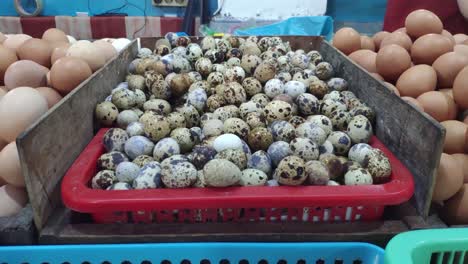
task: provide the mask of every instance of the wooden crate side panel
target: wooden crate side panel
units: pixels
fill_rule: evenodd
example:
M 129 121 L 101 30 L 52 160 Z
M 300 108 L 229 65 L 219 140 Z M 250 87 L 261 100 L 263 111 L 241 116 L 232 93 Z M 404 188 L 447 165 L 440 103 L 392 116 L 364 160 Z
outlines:
M 383 83 L 373 78 L 363 69 L 352 62 L 341 53 L 324 41 L 320 48 L 324 59 L 333 65 L 337 76 L 345 76 L 353 92 L 376 112 L 376 128 L 374 132 L 377 136 L 410 170 L 414 176 L 415 184 L 415 193 L 413 198 L 417 209 L 420 214 L 427 216 L 429 211 L 436 174 L 440 157 L 442 152 L 445 135 L 445 130 L 438 122 L 401 99 L 385 87 Z
M 134 57 L 137 52 L 137 45 L 135 40 L 132 45 L 94 74 L 86 81 L 81 84 L 34 124 L 18 137 L 17 142 L 23 173 L 34 214 L 34 218 L 37 228 L 40 230 L 55 207 L 61 203 L 60 190 L 60 182 L 62 177 L 93 136 L 94 126 L 94 111 L 96 104 L 104 100 L 115 86 L 125 78 L 128 64 Z

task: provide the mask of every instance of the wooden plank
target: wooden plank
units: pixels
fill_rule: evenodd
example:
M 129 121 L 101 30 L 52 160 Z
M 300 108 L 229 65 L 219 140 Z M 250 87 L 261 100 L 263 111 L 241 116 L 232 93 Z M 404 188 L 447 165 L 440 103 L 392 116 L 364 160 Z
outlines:
M 443 147 L 445 135 L 445 129 L 434 119 L 407 103 L 387 89 L 383 83 L 372 77 L 361 67 L 351 61 L 343 54 L 324 41 L 319 49 L 326 60 L 333 65 L 337 76 L 345 76 L 353 92 L 376 112 L 376 135 L 409 169 L 413 173 L 415 184 L 415 192 L 412 200 L 420 214 L 427 217 L 429 212 L 436 173 Z
M 33 214 L 31 206 L 29 204 L 20 211 L 17 215 L 9 217 L 0 217 L 0 245 L 28 245 L 36 243 L 37 236 L 33 221 Z
M 135 40 L 130 46 L 102 68 L 81 84 L 18 137 L 17 144 L 23 173 L 34 214 L 34 220 L 39 231 L 55 207 L 61 204 L 60 189 L 60 181 L 66 171 L 93 136 L 94 128 L 94 110 L 97 103 L 105 99 L 116 85 L 124 79 L 127 73 L 127 66 L 133 58 L 137 51 L 137 45 Z
M 220 223 L 186 224 L 179 223 L 169 224 L 96 224 L 84 222 L 83 219 L 74 219 L 79 223 L 74 223 L 73 218 L 78 216 L 67 209 L 59 209 L 51 219 L 56 219 L 48 224 L 40 233 L 39 244 L 81 244 L 104 243 L 136 243 L 159 242 L 292 242 L 321 241 L 330 241 L 369 242 L 383 246 L 395 235 L 409 230 L 403 221 L 395 220 L 368 222 L 344 223 Z

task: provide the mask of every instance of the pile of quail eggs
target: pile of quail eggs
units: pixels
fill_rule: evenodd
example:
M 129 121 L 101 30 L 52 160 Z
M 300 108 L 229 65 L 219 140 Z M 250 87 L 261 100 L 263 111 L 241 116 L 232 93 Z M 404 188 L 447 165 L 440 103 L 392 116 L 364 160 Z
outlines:
M 324 60 L 318 51 L 291 50 L 289 44 L 278 37 L 241 37 L 227 36 L 222 38 L 204 37 L 199 44 L 191 42 L 190 38 L 170 34 L 157 42 L 154 52 L 146 48 L 140 50 L 137 58 L 129 66 L 126 81 L 119 84 L 105 101 L 96 106 L 95 115 L 102 125 L 111 127 L 102 140 L 106 151 L 97 161 L 98 172 L 91 181 L 92 188 L 112 190 L 159 188 L 302 185 L 363 185 L 384 183 L 390 180 L 391 168 L 389 160 L 381 150 L 371 147 L 368 143 L 373 133 L 374 111 L 351 92 L 345 79 L 335 77 L 332 65 Z

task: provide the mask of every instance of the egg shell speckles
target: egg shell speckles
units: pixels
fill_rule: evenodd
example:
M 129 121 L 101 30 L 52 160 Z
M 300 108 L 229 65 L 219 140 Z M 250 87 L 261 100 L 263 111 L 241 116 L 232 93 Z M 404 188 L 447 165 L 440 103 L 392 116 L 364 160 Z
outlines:
M 247 139 L 248 133 L 250 132 L 250 128 L 248 124 L 243 120 L 239 118 L 230 118 L 224 121 L 223 130 L 226 133 L 234 134 L 240 137 L 240 138 Z
M 327 135 L 328 136 L 333 130 L 333 126 L 332 122 L 327 116 L 323 115 L 312 115 L 314 116 L 310 116 L 307 118 L 307 122 L 309 122 L 323 129 Z
M 152 84 L 150 88 L 152 95 L 153 95 L 158 99 L 164 99 L 166 100 L 170 98 L 172 93 L 172 92 L 169 85 L 167 81 L 163 80 L 157 80 Z
M 315 73 L 318 78 L 322 80 L 327 80 L 334 76 L 334 71 L 332 66 L 330 63 L 326 62 L 320 62 L 320 63 L 316 65 Z
M 317 160 L 319 156 L 319 152 L 318 145 L 311 140 L 307 138 L 296 138 L 291 141 L 290 146 L 291 149 L 293 153 L 293 155 L 297 156 L 307 161 L 313 160 Z
M 235 82 L 242 83 L 245 77 L 245 72 L 243 68 L 239 66 L 232 66 L 234 67 L 227 68 L 225 74 L 224 73 L 225 81 L 228 82 Z
M 180 151 L 183 153 L 189 152 L 193 147 L 193 146 L 197 144 L 199 140 L 198 137 L 195 132 L 190 131 L 190 129 L 186 128 L 177 128 L 171 132 L 170 137 L 174 139 L 179 145 L 180 147 Z
M 117 91 L 112 95 L 112 102 L 117 108 L 122 110 L 129 109 L 135 106 L 136 104 L 136 97 L 134 92 L 130 90 L 125 89 L 121 89 Z
M 381 150 L 377 149 L 373 149 L 367 153 L 364 159 L 363 164 L 363 168 L 367 169 L 372 176 L 374 183 L 378 184 L 387 182 L 390 178 L 392 169 L 389 159 L 386 156 Z
M 327 84 L 323 81 L 318 79 L 313 79 L 309 84 L 308 88 L 308 92 L 312 94 L 318 98 L 321 99 L 329 92 L 329 88 Z
M 169 102 L 163 99 L 150 99 L 144 103 L 143 108 L 145 111 L 152 110 L 158 114 L 161 115 L 165 115 L 169 114 L 172 110 L 172 108 Z
M 323 97 L 323 100 L 330 99 L 336 101 L 338 101 L 345 104 L 345 99 L 343 95 L 338 91 L 331 91 Z
M 147 138 L 143 136 L 136 136 L 129 138 L 125 144 L 125 152 L 128 156 L 132 160 L 141 155 L 151 155 L 152 151 L 154 147 L 154 143 L 150 140 Z
M 218 159 L 223 159 L 228 160 L 236 165 L 241 170 L 246 168 L 247 164 L 247 157 L 243 150 L 241 149 L 226 149 L 216 154 L 215 158 Z
M 171 132 L 170 125 L 166 117 L 159 115 L 153 113 L 149 115 L 148 119 L 142 117 L 150 113 L 148 112 L 141 117 L 140 118 L 140 123 L 141 121 L 144 125 L 145 134 L 150 138 L 155 141 L 157 141 L 165 137 Z
M 222 134 L 224 125 L 222 121 L 217 119 L 213 119 L 206 121 L 203 125 L 203 134 L 207 137 L 218 136 Z
M 229 67 L 240 67 L 241 65 L 241 60 L 239 58 L 235 57 L 231 58 L 230 57 L 226 63 L 226 65 L 228 68 L 229 70 Z M 243 70 L 244 74 L 243 76 L 245 77 L 245 72 L 242 67 L 242 72 Z
M 296 137 L 301 138 L 308 138 L 318 145 L 322 145 L 325 141 L 327 139 L 327 135 L 325 131 L 320 127 L 310 122 L 306 121 L 297 127 L 295 130 Z
M 299 68 L 303 69 L 307 68 L 308 65 L 310 60 L 305 54 L 295 54 L 291 59 L 291 65 L 295 67 L 299 67 Z
M 320 105 L 320 113 L 330 118 L 333 111 L 339 110 L 346 111 L 347 111 L 347 107 L 344 103 L 330 99 L 326 99 L 322 101 Z
M 301 94 L 305 93 L 306 92 L 306 88 L 304 84 L 304 83 L 297 81 L 290 81 L 286 83 L 284 87 L 284 92 L 288 95 L 295 99 Z
M 185 117 L 182 113 L 176 112 L 172 112 L 166 116 L 168 123 L 169 121 L 170 129 L 173 130 L 177 128 L 182 128 L 186 127 L 186 124 Z
M 126 182 L 131 183 L 137 176 L 140 170 L 140 167 L 134 163 L 125 161 L 126 162 L 122 162 L 116 167 L 115 174 L 119 182 Z
M 281 80 L 277 79 L 271 79 L 267 81 L 264 88 L 264 92 L 268 97 L 272 99 L 273 98 L 276 96 L 284 93 L 284 85 Z
M 371 185 L 373 182 L 372 176 L 367 170 L 363 169 L 352 169 L 347 172 L 344 177 L 344 181 L 345 185 Z
M 349 123 L 347 129 L 347 133 L 350 137 L 353 143 L 368 143 L 373 133 L 373 131 L 372 126 L 370 122 L 365 116 L 361 115 L 356 115 L 358 116 L 353 117 Z
M 323 163 L 328 169 L 330 177 L 330 179 L 335 180 L 339 180 L 343 177 L 345 172 L 346 172 L 346 168 L 343 163 L 341 159 L 339 157 L 332 154 L 323 154 L 325 155 L 321 155 L 319 161 Z
M 320 155 L 325 154 L 334 154 L 334 149 L 333 145 L 330 141 L 326 140 L 323 144 L 319 146 L 319 153 Z
M 105 190 L 106 189 L 117 181 L 114 171 L 110 170 L 104 170 L 100 171 L 92 178 L 91 183 L 91 187 L 94 189 L 101 189 Z
M 291 124 L 296 128 L 300 125 L 306 121 L 306 119 L 300 116 L 293 116 L 287 121 Z
M 134 136 L 140 136 L 144 135 L 144 124 L 143 124 L 139 122 L 133 122 L 129 124 L 128 125 L 126 129 L 127 134 L 131 137 Z
M 196 108 L 194 106 L 190 105 L 183 105 L 185 106 L 176 109 L 176 111 L 177 111 L 183 114 L 185 118 L 187 126 L 188 127 L 198 126 L 200 121 L 200 115 Z
M 277 165 L 282 159 L 290 155 L 292 155 L 292 151 L 288 142 L 281 141 L 277 141 L 270 145 L 270 146 L 267 151 L 268 154 L 272 161 L 273 165 Z
M 194 182 L 193 187 L 202 188 L 206 187 L 206 182 L 205 182 L 203 170 L 198 170 L 197 175 L 197 179 L 195 183 Z
M 161 188 L 163 187 L 162 178 L 161 180 L 162 174 L 162 170 L 160 164 L 154 161 L 147 164 L 141 168 L 133 182 L 132 187 L 135 189 L 146 189 Z
M 328 80 L 327 84 L 330 89 L 337 91 L 344 91 L 348 89 L 348 85 L 347 81 L 342 78 L 334 77 L 336 78 L 330 78 L 332 79 Z
M 262 61 L 258 56 L 250 54 L 246 54 L 248 55 L 243 55 L 241 59 L 240 65 L 244 70 L 246 74 L 250 75 L 254 74 L 255 69 L 259 66 Z
M 265 185 L 268 179 L 268 177 L 263 171 L 255 169 L 246 169 L 242 171 L 240 182 L 239 182 L 241 186 L 261 186 Z
M 125 110 L 121 112 L 120 112 L 117 118 L 117 123 L 120 128 L 126 129 L 127 127 L 130 123 L 138 121 L 139 119 L 138 115 L 135 112 L 131 110 Z
M 194 62 L 203 56 L 203 52 L 201 47 L 198 44 L 192 43 L 188 45 L 186 49 L 186 55 L 188 59 L 192 62 Z
M 237 105 L 237 106 L 247 101 L 247 96 L 245 91 L 241 84 L 240 84 L 236 82 L 231 82 L 226 84 L 225 83 L 225 87 L 223 91 L 223 96 L 225 100 L 228 104 Z
M 272 101 L 266 105 L 264 111 L 266 118 L 266 120 L 270 123 L 271 123 L 276 120 L 288 120 L 291 116 L 292 111 L 292 107 L 289 103 L 282 101 L 274 100 L 276 101 Z
M 204 89 L 198 88 L 188 93 L 187 104 L 192 105 L 200 112 L 201 112 L 204 110 L 207 100 L 207 95 Z
M 257 94 L 261 93 L 263 88 L 261 82 L 256 79 L 253 77 L 248 77 L 243 80 L 242 85 L 246 93 L 249 97 L 255 96 Z
M 144 90 L 144 88 L 151 88 L 153 84 L 157 81 L 164 80 L 164 76 L 160 74 L 153 70 L 149 70 L 144 73 L 144 85 L 146 85 L 146 87 L 145 87 L 139 83 L 142 81 L 137 81 L 139 82 L 136 86 L 135 84 L 135 89 L 138 88 L 141 90 Z M 137 80 L 140 78 L 138 77 L 132 77 L 135 76 L 141 76 L 139 75 L 129 75 L 126 79 L 130 81 L 130 78 Z M 129 85 L 130 87 L 130 82 Z
M 229 134 L 224 134 L 219 136 L 214 140 L 213 145 L 214 149 L 218 152 L 220 152 L 227 149 L 242 149 L 243 145 L 242 141 L 237 135 L 227 133 Z
M 113 151 L 117 151 L 122 152 L 124 149 L 125 143 L 129 138 L 129 137 L 126 131 L 122 129 L 118 128 L 110 128 L 105 134 L 103 138 L 103 145 L 107 152 Z
M 262 127 L 257 127 L 250 132 L 248 136 L 248 142 L 250 146 L 254 151 L 261 150 L 267 150 L 268 148 L 274 141 L 272 133 L 266 128 Z
M 276 74 L 276 70 L 275 66 L 271 64 L 266 62 L 262 62 L 255 70 L 254 73 L 254 77 L 260 81 L 262 83 L 266 83 L 268 80 L 273 79 Z
M 180 154 L 180 148 L 178 142 L 172 138 L 162 138 L 155 146 L 153 152 L 153 156 L 156 161 L 161 161 L 167 158 L 177 154 Z
M 348 111 L 338 109 L 334 111 L 329 115 L 331 122 L 332 120 L 333 127 L 335 130 L 346 131 L 347 128 L 349 123 L 351 120 L 351 116 Z
M 298 106 L 298 109 L 301 114 L 306 115 L 310 115 L 317 114 L 319 111 L 319 105 L 320 107 L 319 100 L 314 95 L 307 93 L 303 93 L 299 95 L 298 95 L 295 101 Z
M 247 115 L 248 114 L 254 112 L 263 113 L 263 107 L 259 104 L 253 101 L 247 101 L 249 102 L 242 103 L 239 108 L 239 111 L 241 118 L 245 119 Z
M 209 146 L 198 145 L 193 148 L 192 153 L 190 153 L 189 158 L 190 162 L 199 170 L 203 169 L 204 165 L 211 160 L 214 159 L 217 153 L 215 149 Z
M 254 129 L 258 127 L 266 127 L 266 121 L 263 115 L 257 112 L 253 112 L 248 114 L 247 113 L 246 119 L 245 117 L 246 123 L 251 127 L 249 128 Z
M 167 164 L 163 164 L 162 167 L 161 178 L 164 184 L 168 188 L 184 188 L 192 186 L 196 182 L 197 178 L 197 170 L 194 165 L 189 162 L 185 161 L 178 161 L 180 162 L 175 162 Z
M 126 155 L 120 152 L 114 151 L 110 151 L 112 152 L 106 153 L 104 154 L 99 157 L 97 163 L 98 168 L 105 170 L 115 170 L 115 169 L 119 163 L 126 161 L 128 161 L 128 159 Z
M 348 152 L 350 148 L 352 143 L 350 138 L 346 133 L 339 131 L 334 131 L 328 136 L 327 140 L 331 142 L 334 148 L 336 154 L 341 155 L 346 155 Z
M 217 85 L 225 83 L 224 82 L 224 74 L 220 72 L 213 72 L 211 73 L 210 73 L 207 79 L 207 83 L 212 87 L 216 87 Z
M 350 148 L 348 155 L 349 159 L 358 163 L 362 165 L 365 157 L 372 149 L 373 148 L 369 145 L 365 143 L 358 143 Z
M 269 156 L 265 151 L 261 150 L 255 152 L 248 158 L 247 165 L 248 168 L 257 169 L 263 171 L 265 174 L 270 175 L 272 171 L 272 162 Z
M 275 141 L 281 141 L 290 142 L 295 136 L 295 128 L 293 125 L 286 121 L 280 120 L 282 121 L 274 121 L 269 127 Z
M 312 160 L 305 163 L 305 173 L 308 180 L 309 184 L 314 185 L 327 185 L 328 181 L 329 181 L 330 177 L 328 169 L 324 164 L 319 161 L 315 160 Z
M 136 164 L 140 167 L 142 167 L 146 165 L 146 164 L 154 161 L 154 158 L 150 156 L 146 155 L 141 155 L 137 157 L 132 161 L 132 162 Z
M 259 93 L 253 96 L 252 95 L 251 101 L 255 102 L 259 104 L 263 107 L 264 107 L 271 101 L 267 95 L 263 93 Z
M 204 76 L 208 76 L 211 73 L 212 69 L 212 63 L 210 59 L 202 57 L 203 58 L 198 59 L 195 64 L 195 70 Z
M 132 189 L 131 185 L 125 182 L 118 182 L 108 187 L 106 190 L 130 190 Z
M 213 159 L 206 164 L 203 169 L 204 178 L 207 186 L 214 187 L 226 187 L 236 185 L 239 183 L 242 173 L 240 169 L 233 163 L 227 160 L 223 159 Z
M 289 156 L 283 159 L 282 159 L 275 171 L 273 178 L 277 180 L 281 184 L 283 185 L 296 186 L 300 185 L 306 180 L 307 176 L 305 173 L 305 164 L 304 160 L 296 156 Z
M 361 105 L 354 108 L 349 112 L 352 117 L 359 115 L 363 115 L 363 116 L 367 117 L 368 120 L 372 122 L 375 120 L 375 112 L 369 107 L 365 105 Z
M 113 124 L 116 120 L 119 113 L 118 109 L 117 108 L 113 103 L 106 101 L 96 104 L 95 115 L 98 121 L 102 124 L 106 126 L 109 126 Z
M 240 116 L 240 112 L 238 107 L 233 105 L 228 105 L 215 110 L 214 112 L 214 116 L 218 119 L 224 122 L 225 121 L 230 118 L 238 117 Z

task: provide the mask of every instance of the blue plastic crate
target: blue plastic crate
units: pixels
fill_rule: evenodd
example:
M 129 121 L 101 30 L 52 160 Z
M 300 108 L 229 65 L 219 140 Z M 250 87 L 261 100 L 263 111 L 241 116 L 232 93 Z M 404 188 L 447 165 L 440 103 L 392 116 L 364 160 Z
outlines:
M 123 264 L 235 264 L 383 264 L 384 251 L 380 248 L 373 245 L 362 243 L 183 243 L 177 244 L 172 243 L 168 244 L 130 244 L 96 245 L 77 245 L 43 246 L 0 247 L 0 264 L 18 264 L 22 263 L 37 264 L 47 263 L 52 264 L 87 264 L 91 263 L 104 264 L 114 263 Z

